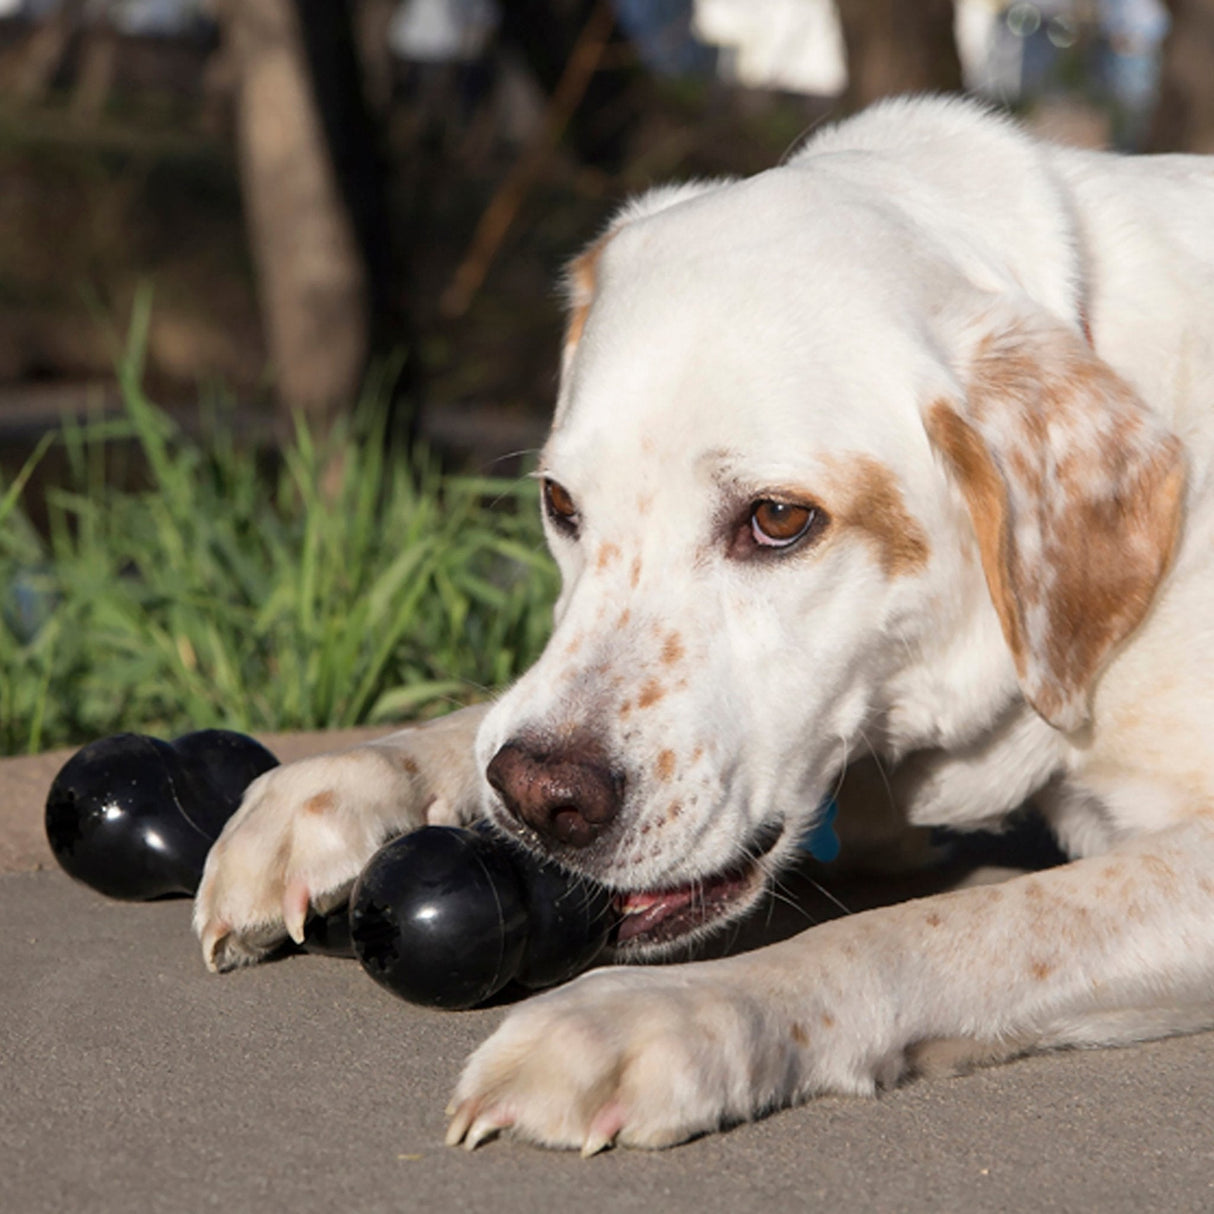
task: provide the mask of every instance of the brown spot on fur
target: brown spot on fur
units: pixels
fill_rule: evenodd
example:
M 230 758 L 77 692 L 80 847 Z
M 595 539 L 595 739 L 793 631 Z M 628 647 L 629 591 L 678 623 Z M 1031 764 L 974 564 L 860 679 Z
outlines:
M 799 1046 L 806 1046 L 809 1042 L 809 1034 L 803 1025 L 799 1023 L 793 1023 L 791 1030 L 791 1037 Z
M 582 337 L 596 291 L 599 260 L 612 234 L 608 233 L 594 242 L 584 251 L 570 262 L 566 272 L 569 312 L 564 343 L 566 353 L 570 354 Z
M 308 798 L 303 805 L 303 812 L 311 814 L 322 814 L 330 811 L 335 807 L 337 798 L 335 792 L 330 789 Z
M 672 801 L 667 807 L 664 814 L 664 820 L 668 823 L 674 822 L 681 816 L 683 809 L 681 802 L 677 801 Z
M 1006 491 L 996 465 L 976 431 L 944 401 L 938 401 L 928 412 L 926 422 L 929 438 L 945 458 L 958 481 L 976 531 L 981 560 L 990 595 L 1019 672 L 1023 676 L 1025 662 L 1023 629 L 1020 620 L 1018 603 L 1012 590 L 1005 558 L 1005 534 L 1008 511 Z
M 647 514 L 652 507 L 653 499 L 652 494 L 644 493 L 637 496 L 637 513 L 643 516 Z
M 823 1012 L 820 1017 L 821 1024 L 828 1029 L 834 1026 L 836 1022 L 834 1016 L 827 1012 Z
M 574 306 L 570 311 L 565 336 L 565 349 L 571 352 L 581 339 L 590 310 L 589 303 Z
M 630 608 L 625 607 L 621 613 L 617 621 L 617 628 L 623 628 L 629 623 L 631 616 Z
M 1174 891 L 1177 886 L 1177 877 L 1174 869 L 1163 858 L 1146 853 L 1141 859 L 1142 867 L 1155 878 L 1165 893 Z
M 399 765 L 402 770 L 410 775 L 417 775 L 420 769 L 416 761 L 406 755 L 399 760 Z
M 650 707 L 666 694 L 665 689 L 653 679 L 649 678 L 642 686 L 638 696 L 637 707 L 644 709 Z
M 670 779 L 673 774 L 675 765 L 675 755 L 671 749 L 664 749 L 659 755 L 657 759 L 656 768 L 659 779 L 665 781 Z
M 682 660 L 684 651 L 681 639 L 677 632 L 671 632 L 666 639 L 661 654 L 661 662 L 666 665 L 672 665 Z
M 1130 386 L 1073 333 L 1056 324 L 1023 321 L 985 338 L 974 353 L 965 416 L 944 400 L 931 405 L 926 418 L 928 433 L 957 479 L 975 527 L 984 574 L 1026 695 L 1045 719 L 1071 729 L 1086 719 L 1086 694 L 1114 647 L 1139 625 L 1171 560 L 1179 531 L 1185 474 L 1181 443 L 1158 423 Z
M 596 565 L 598 569 L 603 570 L 620 557 L 620 549 L 616 544 L 608 542 L 602 545 L 599 550 L 596 561 Z
M 1054 967 L 1045 961 L 1037 960 L 1030 965 L 1030 972 L 1034 979 L 1041 981 L 1048 977 L 1052 972 Z
M 631 701 L 627 699 L 622 702 L 618 711 L 618 715 L 623 718 L 629 715 L 634 707 Z
M 925 567 L 930 553 L 927 537 L 920 525 L 907 510 L 901 490 L 892 471 L 879 461 L 863 455 L 853 455 L 848 458 L 846 470 L 846 494 L 834 506 L 833 515 L 835 523 L 855 530 L 873 543 L 884 573 L 891 578 L 917 573 Z
M 926 923 L 931 927 L 935 928 L 941 926 L 943 921 L 940 915 L 935 912 L 931 912 L 926 917 Z
M 634 589 L 638 587 L 642 568 L 642 564 L 640 556 L 635 556 L 632 562 L 630 573 L 630 586 Z

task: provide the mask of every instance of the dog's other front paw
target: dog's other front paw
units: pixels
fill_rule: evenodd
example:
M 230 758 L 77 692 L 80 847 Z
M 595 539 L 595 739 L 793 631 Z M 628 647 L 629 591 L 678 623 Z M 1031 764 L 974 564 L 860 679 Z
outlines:
M 546 1146 L 579 1149 L 588 1156 L 614 1144 L 651 1148 L 663 1148 L 788 1102 L 796 1092 L 797 1042 L 775 1028 L 772 1009 L 761 996 L 729 981 L 721 963 L 703 963 L 650 970 L 623 967 L 599 970 L 519 1006 L 468 1061 L 451 1104 L 447 1143 L 472 1148 L 502 1130 Z
M 390 755 L 367 747 L 339 754 L 319 756 L 270 770 L 251 783 L 240 806 L 209 853 L 195 902 L 194 923 L 208 968 L 219 972 L 258 960 L 288 936 L 301 942 L 306 916 L 311 909 L 323 912 L 342 903 L 359 871 L 386 836 L 410 826 L 408 790 Z
M 375 850 L 390 837 L 426 824 L 454 825 L 471 819 L 479 810 L 480 781 L 471 746 L 484 707 L 476 706 L 347 751 L 318 756 L 273 769 L 255 780 L 209 853 L 195 903 L 194 924 L 208 969 L 222 971 L 259 960 L 289 936 L 301 943 L 308 911 L 325 912 L 345 902 L 355 879 Z

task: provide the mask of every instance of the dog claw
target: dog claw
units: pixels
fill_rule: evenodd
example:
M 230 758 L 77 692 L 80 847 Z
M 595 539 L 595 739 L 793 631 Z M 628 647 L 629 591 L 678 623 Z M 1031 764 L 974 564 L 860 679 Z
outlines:
M 462 1145 L 465 1150 L 471 1152 L 484 1142 L 494 1137 L 503 1129 L 510 1124 L 510 1120 L 504 1120 L 491 1115 L 485 1115 L 477 1119 L 467 1132 Z
M 306 884 L 298 879 L 290 881 L 284 893 L 282 908 L 287 933 L 296 944 L 304 944 L 304 927 L 311 899 L 310 892 Z
M 472 1151 L 513 1123 L 513 1117 L 499 1110 L 481 1114 L 474 1102 L 467 1102 L 457 1108 L 447 1132 L 445 1140 L 448 1146 L 462 1145 L 465 1150 Z
M 612 1101 L 598 1112 L 592 1121 L 581 1149 L 582 1158 L 588 1158 L 613 1146 L 624 1124 L 625 1118 L 624 1109 L 618 1101 Z
M 452 1118 L 447 1130 L 445 1138 L 446 1146 L 458 1146 L 464 1138 L 475 1116 L 475 1109 L 469 1102 L 459 1103 L 452 1101 L 447 1110 L 447 1115 Z
M 593 1131 L 587 1135 L 580 1152 L 582 1158 L 589 1158 L 611 1147 L 614 1142 L 614 1136 L 609 1136 Z
M 230 927 L 226 922 L 217 921 L 207 925 L 202 934 L 202 947 L 205 964 L 208 970 L 214 973 L 220 972 L 219 955 L 222 944 L 230 933 Z

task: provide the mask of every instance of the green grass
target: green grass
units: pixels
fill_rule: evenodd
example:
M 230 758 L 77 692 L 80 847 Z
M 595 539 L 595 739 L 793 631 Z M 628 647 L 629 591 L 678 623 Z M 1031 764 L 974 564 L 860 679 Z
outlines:
M 129 729 L 169 736 L 195 728 L 222 726 L 248 731 L 349 726 L 432 715 L 477 699 L 512 678 L 536 657 L 548 633 L 557 577 L 543 549 L 532 483 L 440 476 L 425 458 L 392 459 L 371 408 L 320 445 L 301 424 L 274 471 L 220 427 L 204 445 L 190 440 L 144 396 L 140 383 L 148 309 L 138 309 L 119 372 L 126 416 L 68 429 L 43 444 L 12 485 L 0 485 L 0 753 L 32 752 Z M 71 475 L 64 486 L 48 491 L 49 525 L 41 532 L 31 524 L 24 501 L 30 472 L 50 441 L 63 442 Z M 149 487 L 131 492 L 112 488 L 117 439 L 135 440 L 149 473 Z

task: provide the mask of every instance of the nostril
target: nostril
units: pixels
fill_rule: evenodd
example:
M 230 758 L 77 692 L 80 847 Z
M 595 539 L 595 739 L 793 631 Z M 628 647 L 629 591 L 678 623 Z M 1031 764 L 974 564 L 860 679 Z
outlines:
M 489 783 L 499 794 L 511 812 L 516 812 L 513 806 L 513 797 L 511 793 L 511 769 L 518 764 L 519 749 L 508 744 L 499 749 L 486 768 L 486 777 Z
M 500 796 L 506 810 L 544 836 L 569 846 L 584 847 L 595 841 L 614 820 L 623 801 L 624 781 L 620 774 L 611 770 L 594 745 L 567 746 L 555 752 L 517 740 L 503 745 L 488 764 L 485 777 Z

